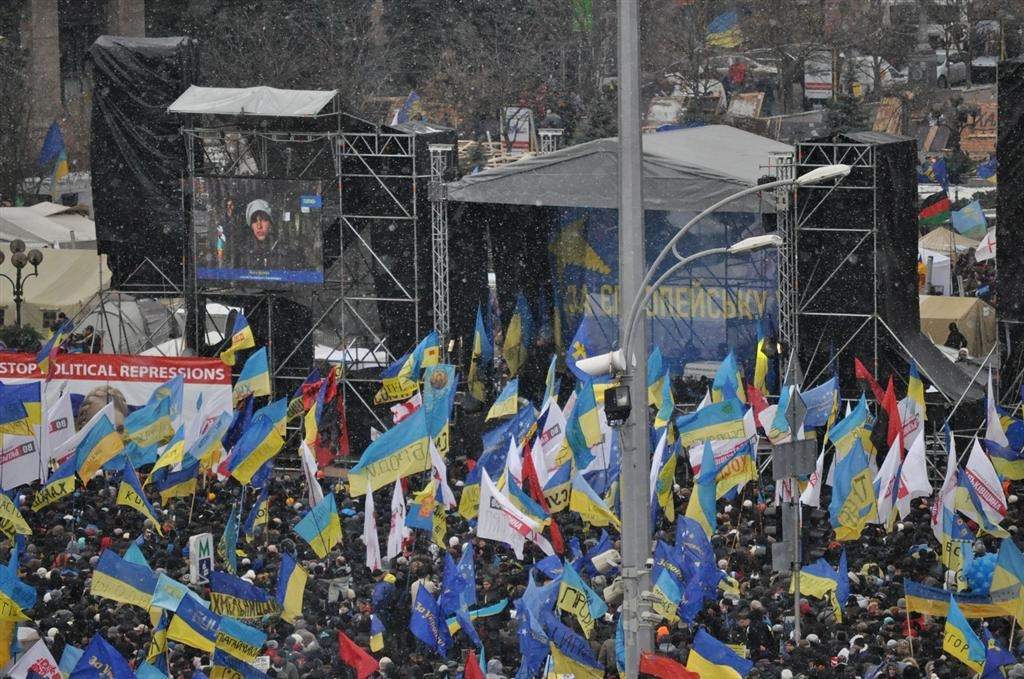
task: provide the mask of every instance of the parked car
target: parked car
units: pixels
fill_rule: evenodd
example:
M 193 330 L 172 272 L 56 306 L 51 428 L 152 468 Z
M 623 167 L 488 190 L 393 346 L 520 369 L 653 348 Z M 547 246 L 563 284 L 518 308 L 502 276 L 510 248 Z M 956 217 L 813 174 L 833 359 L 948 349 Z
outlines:
M 948 57 L 945 50 L 937 50 L 936 55 L 938 62 L 936 69 L 936 82 L 940 88 L 946 88 L 955 85 L 964 84 L 967 80 L 967 67 L 966 60 L 960 52 L 953 51 L 949 52 Z

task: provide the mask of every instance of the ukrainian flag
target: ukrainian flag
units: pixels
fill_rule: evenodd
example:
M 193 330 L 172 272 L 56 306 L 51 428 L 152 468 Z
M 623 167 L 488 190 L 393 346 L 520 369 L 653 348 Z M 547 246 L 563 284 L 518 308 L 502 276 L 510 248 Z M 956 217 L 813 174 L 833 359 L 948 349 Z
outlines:
M 827 439 L 831 441 L 836 450 L 837 464 L 839 459 L 850 451 L 855 441 L 859 439 L 864 447 L 866 441 L 870 442 L 870 430 L 866 428 L 869 416 L 866 399 L 863 392 L 859 401 L 849 414 L 833 426 L 827 433 Z
M 654 427 L 656 430 L 667 426 L 671 421 L 675 406 L 674 399 L 671 388 L 671 378 L 670 373 L 666 370 L 664 377 L 660 382 L 662 391 L 654 421 Z
M 660 469 L 653 470 L 655 473 L 651 490 L 669 522 L 675 522 L 675 507 L 672 495 L 678 458 L 672 448 L 663 453 L 660 460 L 661 464 Z M 667 439 L 668 431 L 665 432 L 659 445 L 664 448 L 668 448 Z M 652 507 L 652 517 L 655 515 Z
M 58 327 L 36 355 L 35 361 L 40 372 L 48 380 L 53 366 L 53 362 L 61 345 L 68 339 L 73 331 L 73 323 L 69 320 Z
M 100 558 L 93 572 L 90 593 L 95 596 L 106 598 L 147 610 L 151 607 L 153 593 L 157 585 L 157 576 L 147 567 L 125 561 L 111 549 L 106 549 L 101 553 Z
M 971 669 L 975 673 L 980 673 L 984 665 L 986 654 L 986 647 L 974 632 L 961 611 L 954 597 L 950 594 L 949 603 L 949 610 L 944 631 L 944 637 L 942 649 Z
M 914 403 L 923 423 L 926 418 L 925 390 L 915 361 L 910 361 L 909 374 L 907 392 L 907 397 Z
M 743 41 L 738 22 L 738 14 L 736 10 L 731 10 L 718 15 L 708 24 L 707 43 L 709 47 L 720 47 L 733 48 L 738 46 Z
M 740 489 L 748 482 L 757 482 L 757 471 L 754 456 L 754 450 L 751 440 L 747 439 L 727 455 L 725 459 L 718 467 L 716 481 L 716 498 L 720 498 L 734 490 Z
M 716 403 L 734 398 L 743 403 L 747 402 L 743 384 L 742 375 L 734 352 L 730 351 L 726 358 L 719 366 L 712 384 L 712 401 Z
M 165 442 L 176 434 L 171 414 L 171 398 L 159 398 L 131 413 L 124 419 L 124 435 L 127 440 L 134 442 L 141 447 L 148 447 Z
M 725 644 L 720 641 L 701 628 L 697 632 L 690 650 L 685 669 L 697 672 L 702 679 L 741 679 L 749 673 L 753 667 L 753 663 L 741 657 Z
M 592 380 L 583 380 L 577 390 L 577 399 L 572 414 L 578 421 L 587 449 L 592 448 L 602 442 L 604 437 L 601 428 L 596 396 L 595 395 L 594 384 Z
M 383 624 L 375 614 L 371 614 L 370 625 L 370 635 L 369 644 L 371 652 L 376 653 L 381 651 L 384 647 L 384 634 L 385 628 Z
M 153 523 L 155 529 L 159 535 L 163 536 L 161 524 L 152 505 L 144 493 L 134 468 L 129 461 L 126 461 L 123 471 L 123 475 L 116 499 L 116 504 L 126 506 L 136 510 Z
M 35 435 L 26 406 L 22 399 L 19 387 L 22 385 L 8 385 L 0 384 L 0 435 L 5 434 L 30 437 Z M 35 386 L 38 401 L 38 382 L 29 383 Z
M 243 485 L 250 483 L 255 473 L 281 450 L 284 444 L 284 440 L 277 430 L 273 421 L 266 417 L 257 414 L 234 447 L 226 467 L 231 476 Z
M 302 519 L 296 524 L 294 530 L 303 540 L 307 542 L 319 558 L 323 559 L 342 538 L 342 530 L 333 492 L 327 494 L 323 500 L 304 515 Z
M 705 534 L 709 537 L 713 535 L 717 529 L 716 504 L 716 481 L 717 473 L 713 450 L 710 441 L 706 441 L 702 460 L 700 473 L 694 480 L 693 490 L 690 496 L 685 516 L 694 520 L 704 529 Z
M 35 513 L 56 501 L 73 493 L 76 485 L 76 460 L 73 456 L 68 459 L 50 475 L 46 485 L 35 494 L 31 508 Z
M 571 460 L 559 467 L 549 479 L 543 490 L 550 513 L 557 513 L 569 506 L 571 496 L 573 472 Z M 465 496 L 465 490 L 462 495 Z
M 236 402 L 249 395 L 258 397 L 271 395 L 268 360 L 266 347 L 262 347 L 247 358 L 233 389 L 234 398 Z
M 154 628 L 151 637 L 151 642 L 147 652 L 146 662 L 166 670 L 167 632 L 167 628 L 169 624 L 169 613 L 165 610 L 161 612 L 158 624 Z
M 660 348 L 656 346 L 648 357 L 647 364 L 647 379 L 648 405 L 653 406 L 657 409 L 661 408 L 664 381 L 668 379 L 668 375 L 664 365 L 664 361 Z
M 1001 592 L 1012 593 L 1012 597 L 1005 601 L 1007 613 L 1016 617 L 1020 623 L 1024 613 L 1021 587 L 1024 582 L 1024 557 L 1011 538 L 1004 538 L 1001 543 L 994 569 L 989 590 L 990 594 Z
M 485 399 L 486 389 L 480 375 L 489 374 L 493 359 L 493 345 L 487 334 L 480 308 L 478 304 L 472 348 L 471 359 L 467 375 L 468 388 L 473 398 L 482 403 Z
M 439 336 L 437 331 L 433 331 L 422 339 L 412 352 L 403 356 L 390 365 L 381 375 L 382 385 L 374 398 L 374 405 L 406 399 L 410 397 L 417 391 L 420 374 L 423 368 L 430 367 L 438 364 L 440 360 L 440 351 Z
M 167 630 L 167 639 L 179 642 L 207 653 L 212 653 L 218 637 L 217 633 L 221 623 L 222 617 L 202 605 L 191 598 L 186 596 L 180 601 Z
M 282 609 L 281 617 L 287 622 L 293 622 L 302 615 L 303 599 L 304 591 L 308 578 L 308 574 L 295 560 L 291 554 L 284 552 L 282 556 L 277 585 L 277 600 Z
M 171 439 L 155 463 L 150 474 L 166 467 L 173 467 L 182 463 L 185 455 L 184 428 L 179 426 L 174 432 Z
M 200 466 L 199 462 L 194 460 L 186 460 L 181 469 L 176 471 L 166 471 L 162 469 L 160 473 L 150 475 L 160 495 L 162 504 L 166 504 L 171 499 L 177 497 L 187 497 L 195 493 L 196 489 L 197 476 Z
M 265 484 L 260 490 L 259 494 L 246 519 L 243 525 L 242 531 L 245 536 L 247 541 L 251 542 L 255 536 L 255 529 L 259 526 L 267 524 L 269 513 L 269 484 Z
M 240 309 L 235 316 L 231 331 L 230 344 L 220 355 L 221 360 L 228 366 L 234 366 L 236 360 L 235 353 L 238 351 L 255 347 L 254 337 L 251 329 L 243 312 Z
M 266 679 L 267 675 L 249 663 L 232 656 L 228 651 L 216 646 L 212 658 L 212 666 L 210 670 L 209 679 Z M 144 679 L 140 675 L 137 679 Z
M 350 492 L 352 496 L 358 496 L 392 483 L 400 478 L 429 469 L 431 465 L 429 449 L 429 437 L 426 424 L 425 410 L 421 408 L 394 427 L 385 432 L 367 447 L 357 465 L 349 471 Z
M 485 421 L 500 418 L 514 416 L 518 411 L 518 378 L 512 378 L 505 386 L 488 412 Z
M 865 526 L 876 518 L 876 498 L 867 456 L 862 447 L 860 441 L 856 439 L 850 452 L 836 463 L 834 478 L 835 483 L 829 508 L 831 524 L 835 530 L 837 541 L 857 540 Z
M 987 439 L 983 441 L 985 450 L 989 455 L 994 467 L 1002 478 L 1012 480 L 1019 480 L 1024 479 L 1024 450 L 1017 451 Z
M 846 573 L 837 573 L 824 558 L 820 558 L 811 564 L 802 568 L 800 572 L 800 581 L 801 593 L 816 598 L 829 600 L 833 607 L 836 622 L 842 622 L 844 601 L 840 601 L 838 595 L 840 588 L 840 578 L 847 578 Z M 793 581 L 790 585 L 790 593 L 793 593 Z
M 678 417 L 676 423 L 681 445 L 685 448 L 711 440 L 740 439 L 746 438 L 746 429 L 744 423 L 745 408 L 743 403 L 731 398 L 726 400 L 703 407 L 692 413 Z
M 78 474 L 85 484 L 98 472 L 101 467 L 119 454 L 124 449 L 122 437 L 117 431 L 114 423 L 111 418 L 112 412 L 112 403 L 104 408 L 94 421 L 89 431 L 80 442 L 76 448 L 75 457 L 77 464 Z
M 583 520 L 593 526 L 602 527 L 610 524 L 621 531 L 621 521 L 610 509 L 603 500 L 590 486 L 581 473 L 577 473 L 572 477 L 571 488 L 571 493 L 569 501 L 569 509 L 579 514 Z M 549 483 L 555 480 L 554 476 Z
M 528 348 L 532 339 L 532 317 L 525 299 L 522 293 L 518 293 L 516 303 L 516 307 L 505 333 L 502 354 L 511 376 L 516 376 L 528 357 Z
M 547 676 L 564 677 L 573 677 L 577 679 L 602 679 L 605 675 L 602 667 L 594 664 L 592 660 L 582 656 L 572 656 L 568 647 L 560 648 L 553 643 L 549 642 L 549 649 L 551 660 L 551 673 Z
M 252 662 L 259 654 L 267 638 L 267 633 L 245 624 L 231 617 L 222 616 L 216 631 L 215 644 L 218 650 L 223 650 L 235 658 L 244 662 Z

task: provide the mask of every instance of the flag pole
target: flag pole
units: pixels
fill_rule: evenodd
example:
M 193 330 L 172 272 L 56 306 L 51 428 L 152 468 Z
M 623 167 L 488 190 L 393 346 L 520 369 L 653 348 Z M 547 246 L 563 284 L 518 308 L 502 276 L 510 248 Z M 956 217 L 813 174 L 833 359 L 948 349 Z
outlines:
M 914 656 L 911 625 L 909 610 L 909 599 L 906 587 L 906 583 L 905 579 L 903 584 L 904 592 L 904 599 L 906 603 L 905 608 L 905 614 L 907 626 L 907 638 L 910 649 L 911 658 L 917 659 Z

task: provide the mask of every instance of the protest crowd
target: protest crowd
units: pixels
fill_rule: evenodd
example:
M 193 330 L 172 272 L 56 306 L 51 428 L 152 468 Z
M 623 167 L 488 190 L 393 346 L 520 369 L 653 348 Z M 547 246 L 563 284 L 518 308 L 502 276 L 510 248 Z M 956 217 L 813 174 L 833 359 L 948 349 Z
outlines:
M 0 495 L 0 558 L 0 648 L 10 676 L 269 677 L 618 677 L 624 660 L 617 440 L 599 405 L 609 379 L 590 379 L 569 356 L 563 373 L 554 359 L 537 394 L 518 390 L 522 363 L 507 334 L 496 361 L 492 335 L 478 313 L 472 361 L 463 384 L 486 412 L 482 452 L 461 452 L 453 412 L 457 370 L 440 362 L 436 334 L 387 369 L 378 402 L 394 402 L 394 426 L 376 438 L 344 476 L 325 473 L 348 444 L 335 371 L 312 375 L 296 393 L 268 404 L 269 386 L 264 349 L 251 352 L 234 387 L 235 409 L 183 434 L 180 378 L 159 387 L 148 403 L 119 419 L 109 403 L 91 415 L 78 403 L 77 434 L 56 448 L 46 480 Z M 1024 639 L 1018 621 L 1024 561 L 1015 545 L 1021 510 L 1012 482 L 1024 477 L 1024 423 L 989 405 L 983 443 L 955 441 L 970 457 L 965 470 L 951 451 L 942 487 L 930 485 L 925 461 L 923 383 L 911 364 L 902 400 L 858 365 L 867 395 L 843 404 L 837 377 L 798 392 L 771 373 L 761 339 L 746 382 L 740 358 L 726 356 L 700 407 L 690 413 L 676 410 L 671 376 L 656 350 L 648 362 L 652 443 L 652 591 L 655 649 L 640 660 L 642 677 L 1024 677 Z M 777 507 L 794 494 L 801 495 L 805 555 L 799 606 L 801 638 L 795 642 L 791 573 L 772 570 Z M 794 488 L 758 471 L 758 444 L 814 432 L 825 440 L 815 473 Z M 41 410 L 17 385 L 3 385 L 0 429 L 11 434 Z M 239 314 L 225 362 L 255 345 L 243 315 Z M 68 333 L 62 327 L 35 358 L 44 377 Z M 218 543 L 199 585 L 194 577 L 201 534 Z M 808 411 L 798 433 L 781 415 L 789 398 L 802 398 Z M 294 425 L 300 463 L 290 470 L 278 455 L 285 447 L 286 425 Z M 591 354 L 585 319 L 573 345 Z M 49 420 L 59 404 L 35 416 Z

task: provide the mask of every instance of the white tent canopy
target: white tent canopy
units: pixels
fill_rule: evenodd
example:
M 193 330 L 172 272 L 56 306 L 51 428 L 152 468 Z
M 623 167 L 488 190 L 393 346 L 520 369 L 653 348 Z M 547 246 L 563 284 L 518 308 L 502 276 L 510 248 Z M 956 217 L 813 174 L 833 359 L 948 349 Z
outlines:
M 925 291 L 934 291 L 929 294 L 952 295 L 952 266 L 950 257 L 940 252 L 929 250 L 919 247 L 919 255 L 928 268 Z
M 202 87 L 192 85 L 169 106 L 168 112 L 181 114 L 240 115 L 279 117 L 315 117 L 336 98 L 337 90 L 286 90 L 262 86 L 243 88 Z
M 20 238 L 30 247 L 57 247 L 61 248 L 82 247 L 93 249 L 96 237 L 94 221 L 81 214 L 79 209 L 50 202 L 43 202 L 29 207 L 0 207 L 0 241 L 8 242 Z

